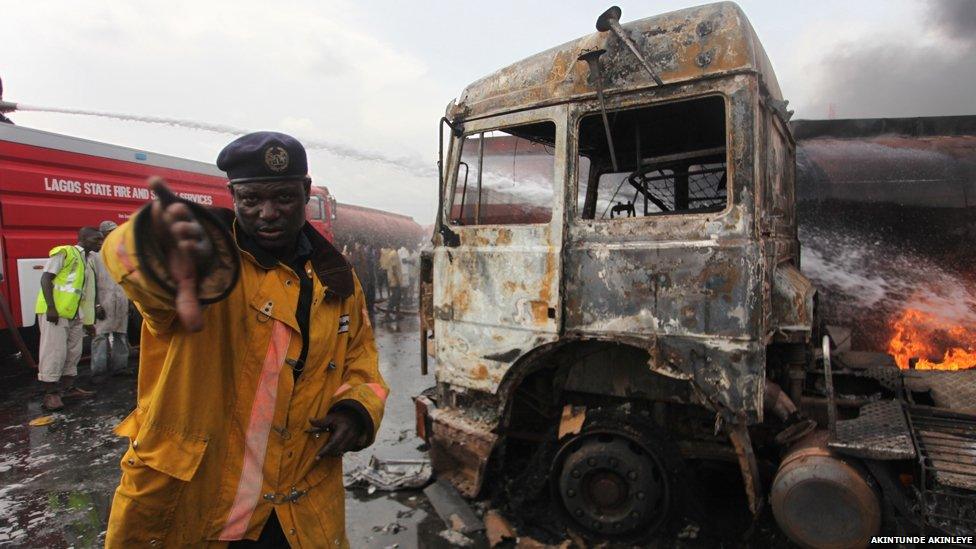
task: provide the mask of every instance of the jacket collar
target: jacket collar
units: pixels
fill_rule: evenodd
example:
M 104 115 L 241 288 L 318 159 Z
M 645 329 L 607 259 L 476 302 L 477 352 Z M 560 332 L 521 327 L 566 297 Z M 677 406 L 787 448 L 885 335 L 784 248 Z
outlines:
M 317 277 L 329 293 L 343 300 L 354 294 L 354 280 L 351 266 L 344 256 L 326 239 L 307 222 L 302 226 L 302 233 L 307 239 L 311 247 L 310 260 Z M 220 208 L 215 210 L 217 214 L 232 230 L 238 247 L 241 251 L 250 254 L 261 268 L 268 270 L 275 268 L 279 263 L 278 259 L 259 246 L 244 246 L 237 237 L 237 229 L 236 216 L 232 210 Z

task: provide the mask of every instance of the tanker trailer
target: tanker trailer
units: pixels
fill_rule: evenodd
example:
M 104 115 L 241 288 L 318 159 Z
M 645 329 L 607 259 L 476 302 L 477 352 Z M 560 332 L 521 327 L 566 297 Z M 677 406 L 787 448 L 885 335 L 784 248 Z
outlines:
M 401 247 L 416 248 L 425 235 L 422 228 L 412 217 L 378 209 L 344 203 L 337 203 L 336 214 L 333 224 L 336 242 L 340 249 L 356 241 L 376 247 L 400 248 Z
M 901 368 L 907 368 L 911 359 L 918 358 L 922 367 L 943 363 L 948 352 L 959 368 L 976 364 L 976 335 L 950 336 L 956 327 L 976 326 L 976 154 L 976 116 L 947 117 L 831 120 L 797 120 L 792 125 L 797 144 L 797 212 L 803 271 L 818 287 L 820 311 L 826 323 L 850 329 L 850 347 L 892 353 Z M 949 362 L 939 366 L 944 369 L 954 368 Z

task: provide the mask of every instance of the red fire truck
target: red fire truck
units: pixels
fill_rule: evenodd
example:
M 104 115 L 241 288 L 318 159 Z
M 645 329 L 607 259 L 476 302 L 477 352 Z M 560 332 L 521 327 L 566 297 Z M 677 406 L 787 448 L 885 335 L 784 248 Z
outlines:
M 163 176 L 180 197 L 208 206 L 230 207 L 231 201 L 224 174 L 211 164 L 7 124 L 0 124 L 0 278 L 0 293 L 10 307 L 14 323 L 28 342 L 36 339 L 34 306 L 43 267 L 52 246 L 76 242 L 78 227 L 98 225 L 103 219 L 121 223 L 151 197 L 145 182 L 149 175 Z M 313 186 L 312 196 L 307 208 L 308 221 L 330 241 L 333 237 L 332 225 L 336 204 L 326 187 Z M 6 355 L 14 349 L 8 325 L 0 317 L 0 346 Z

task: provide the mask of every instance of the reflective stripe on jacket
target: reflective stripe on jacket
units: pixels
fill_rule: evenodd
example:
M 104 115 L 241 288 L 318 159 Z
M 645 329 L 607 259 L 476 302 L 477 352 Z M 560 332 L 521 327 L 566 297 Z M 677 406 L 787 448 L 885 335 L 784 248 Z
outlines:
M 321 418 L 335 406 L 349 406 L 361 414 L 368 429 L 359 446 L 370 445 L 379 427 L 388 389 L 377 368 L 377 354 L 362 292 L 346 260 L 306 223 L 305 231 L 315 249 L 307 267 L 314 274 L 308 360 L 296 382 L 291 366 L 301 354 L 302 339 L 295 316 L 300 284 L 290 267 L 234 249 L 241 258 L 239 280 L 225 298 L 204 308 L 204 330 L 190 334 L 181 328 L 173 307 L 173 296 L 164 290 L 139 255 L 139 213 L 108 236 L 101 252 L 107 267 L 144 316 L 136 410 L 115 429 L 131 442 L 121 461 L 122 476 L 113 501 L 106 541 L 106 547 L 167 546 L 221 546 L 231 539 L 256 539 L 273 509 L 292 547 L 346 547 L 341 458 L 314 458 L 329 437 L 307 434 L 310 419 Z
M 57 312 L 60 317 L 73 320 L 78 311 L 85 285 L 86 266 L 81 252 L 73 245 L 63 245 L 51 249 L 49 253 L 50 257 L 63 253 L 65 258 L 60 270 L 53 279 L 53 296 Z M 44 314 L 47 310 L 47 304 L 43 291 L 40 291 L 36 302 L 35 313 Z

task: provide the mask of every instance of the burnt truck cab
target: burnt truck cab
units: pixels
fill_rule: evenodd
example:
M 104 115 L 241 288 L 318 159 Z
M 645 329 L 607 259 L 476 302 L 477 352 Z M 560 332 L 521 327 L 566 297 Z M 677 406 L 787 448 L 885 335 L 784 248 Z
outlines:
M 436 387 L 416 399 L 419 432 L 429 443 L 434 470 L 468 497 L 487 494 L 523 502 L 548 497 L 573 528 L 586 536 L 633 541 L 667 529 L 668 520 L 685 512 L 694 478 L 689 463 L 720 462 L 731 466 L 746 515 L 759 516 L 770 491 L 763 466 L 781 462 L 775 436 L 793 427 L 792 444 L 818 423 L 827 425 L 826 411 L 797 409 L 805 390 L 824 381 L 818 361 L 822 334 L 815 319 L 815 288 L 800 272 L 794 192 L 795 148 L 781 91 L 763 47 L 741 8 L 727 1 L 619 24 L 619 9 L 601 15 L 597 32 L 519 61 L 469 85 L 448 107 L 442 123 L 441 201 L 431 253 L 422 260 L 421 314 L 424 369 L 429 351 L 436 359 Z M 856 468 L 836 473 L 852 488 L 854 503 L 839 506 L 851 527 L 829 539 L 860 539 L 878 528 L 873 484 Z

